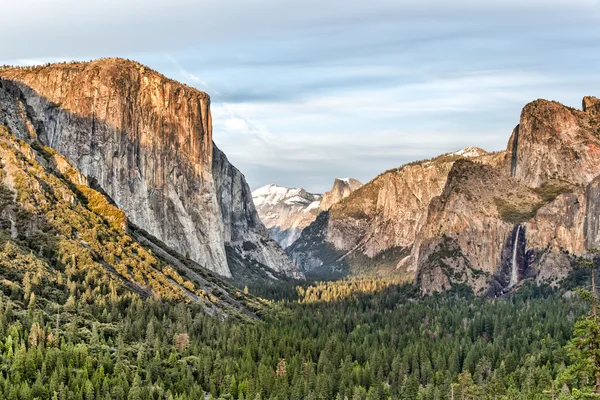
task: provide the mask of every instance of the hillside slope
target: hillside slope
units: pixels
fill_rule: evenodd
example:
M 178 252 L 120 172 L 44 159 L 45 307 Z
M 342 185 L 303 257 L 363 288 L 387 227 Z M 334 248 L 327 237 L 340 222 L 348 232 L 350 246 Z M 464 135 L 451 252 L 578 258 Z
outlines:
M 177 251 L 222 276 L 231 277 L 225 248 L 240 249 L 244 242 L 251 242 L 257 250 L 243 255 L 273 270 L 301 279 L 302 275 L 288 260 L 283 252 L 268 236 L 255 211 L 244 177 L 213 144 L 209 95 L 174 81 L 137 63 L 120 59 L 103 59 L 86 63 L 69 63 L 30 68 L 5 68 L 0 70 L 0 77 L 9 102 L 19 101 L 26 128 L 10 117 L 5 123 L 20 139 L 37 140 L 62 154 L 95 185 L 105 191 L 126 214 L 130 220 Z
M 86 178 L 64 158 L 51 149 L 35 141 L 30 144 L 18 139 L 5 126 L 0 126 L 0 250 L 2 254 L 0 269 L 0 289 L 7 295 L 22 297 L 24 303 L 48 302 L 58 307 L 75 308 L 75 303 L 96 304 L 119 298 L 152 298 L 180 302 L 190 302 L 202 305 L 208 314 L 224 317 L 231 315 L 249 315 L 261 305 L 219 279 L 190 260 L 186 260 L 157 240 L 129 223 L 124 212 L 116 207 L 106 196 L 90 187 Z
M 325 275 L 332 271 L 335 275 L 343 274 L 384 274 L 397 273 L 396 266 L 399 258 L 406 256 L 417 232 L 426 220 L 428 205 L 431 199 L 441 194 L 453 164 L 457 160 L 467 157 L 483 162 L 496 162 L 501 155 L 491 155 L 480 149 L 469 148 L 460 152 L 443 155 L 434 159 L 414 162 L 393 170 L 387 171 L 358 189 L 346 198 L 333 205 L 328 213 L 319 218 L 312 226 L 306 229 L 298 241 L 286 250 L 296 264 L 309 273 Z

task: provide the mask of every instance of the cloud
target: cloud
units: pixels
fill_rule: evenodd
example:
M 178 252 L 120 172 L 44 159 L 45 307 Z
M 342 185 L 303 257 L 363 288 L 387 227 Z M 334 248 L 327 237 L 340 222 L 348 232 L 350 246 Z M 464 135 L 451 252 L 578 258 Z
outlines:
M 0 26 L 0 48 L 0 63 L 25 65 L 74 59 L 85 60 L 106 56 L 119 56 L 138 60 L 171 77 L 211 94 L 214 139 L 254 187 L 273 182 L 318 191 L 328 190 L 334 176 L 352 176 L 366 181 L 384 170 L 418 158 L 425 158 L 473 144 L 491 150 L 503 148 L 524 104 L 541 96 L 578 107 L 582 94 L 600 94 L 600 55 L 598 51 L 600 12 L 598 0 L 488 0 L 424 0 L 420 2 L 404 0 L 254 0 L 103 0 L 78 1 L 74 0 L 23 0 L 3 3 L 2 14 L 9 15 Z
M 165 55 L 166 58 L 171 61 L 173 65 L 177 68 L 182 76 L 188 80 L 193 82 L 199 84 L 210 91 L 216 94 L 219 94 L 219 92 L 211 88 L 207 83 L 185 69 L 179 64 L 175 58 L 169 55 Z
M 339 90 L 325 96 L 318 94 L 304 95 L 299 99 L 269 102 L 220 103 L 213 105 L 214 140 L 245 173 L 254 188 L 273 182 L 283 185 L 300 186 L 318 192 L 327 191 L 334 176 L 352 176 L 366 182 L 383 171 L 416 159 L 428 158 L 474 144 L 488 150 L 499 150 L 505 147 L 513 127 L 517 124 L 521 108 L 553 85 L 577 86 L 578 82 L 567 77 L 516 72 L 511 70 L 485 70 L 453 74 L 435 79 L 412 83 L 408 82 L 384 89 L 353 88 L 349 90 Z M 572 99 L 581 100 L 577 89 L 550 90 L 561 100 Z

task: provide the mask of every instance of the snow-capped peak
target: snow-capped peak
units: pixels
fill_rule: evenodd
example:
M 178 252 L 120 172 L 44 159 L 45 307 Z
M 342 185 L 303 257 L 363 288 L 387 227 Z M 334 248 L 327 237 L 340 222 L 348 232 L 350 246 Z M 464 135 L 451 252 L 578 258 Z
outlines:
M 301 196 L 304 191 L 303 189 L 282 187 L 274 184 L 270 184 L 255 190 L 252 194 L 254 202 L 257 207 L 265 204 L 271 205 L 275 205 L 287 199 L 293 198 L 298 196 L 302 197 Z
M 470 146 L 455 152 L 451 153 L 451 155 L 466 157 L 466 158 L 477 157 L 487 154 L 488 154 L 486 151 L 478 147 L 472 146 Z

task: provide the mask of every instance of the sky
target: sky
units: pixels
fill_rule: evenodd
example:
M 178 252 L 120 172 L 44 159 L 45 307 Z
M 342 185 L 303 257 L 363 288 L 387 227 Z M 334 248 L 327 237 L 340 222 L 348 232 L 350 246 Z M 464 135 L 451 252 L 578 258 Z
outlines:
M 47 62 L 116 57 L 132 58 L 166 75 L 210 94 L 214 141 L 244 174 L 252 189 L 271 183 L 322 193 L 330 188 L 335 177 L 351 177 L 367 182 L 381 172 L 414 160 L 427 158 L 473 145 L 489 150 L 503 150 L 525 104 L 541 97 L 579 108 L 583 95 L 600 95 L 600 0 L 481 0 L 477 1 L 331 0 L 102 0 L 0 0 L 0 64 L 30 65 Z

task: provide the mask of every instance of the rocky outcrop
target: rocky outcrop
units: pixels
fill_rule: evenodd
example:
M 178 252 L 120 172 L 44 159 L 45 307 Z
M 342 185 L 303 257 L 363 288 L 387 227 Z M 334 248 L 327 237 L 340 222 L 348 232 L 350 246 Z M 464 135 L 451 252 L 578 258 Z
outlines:
M 587 113 L 596 114 L 600 113 L 600 99 L 597 98 L 592 96 L 585 96 L 582 101 L 582 110 Z
M 77 302 L 90 304 L 97 300 L 104 304 L 108 294 L 138 298 L 197 303 L 208 314 L 221 318 L 249 316 L 255 318 L 254 311 L 259 304 L 192 261 L 171 250 L 155 238 L 127 223 L 126 215 L 107 196 L 90 186 L 90 181 L 73 166 L 64 156 L 34 140 L 29 142 L 17 138 L 28 136 L 32 127 L 24 112 L 24 103 L 8 94 L 0 81 L 0 133 L 0 234 L 3 248 L 2 267 L 4 282 L 10 282 L 12 287 L 19 288 L 24 276 L 34 271 L 39 283 L 44 283 L 44 289 L 37 292 L 45 305 L 62 304 L 72 292 L 71 277 L 76 275 L 78 280 L 87 284 L 89 289 L 77 291 Z M 69 285 L 63 284 L 62 276 L 69 276 Z M 11 121 L 11 129 L 2 124 Z
M 597 177 L 600 172 L 600 128 L 594 116 L 598 102 L 593 98 L 584 98 L 584 112 L 566 107 L 558 103 L 539 100 L 529 104 L 523 110 L 520 123 L 510 138 L 503 166 L 468 168 L 463 162 L 454 164 L 464 181 L 449 179 L 443 194 L 431 202 L 427 223 L 417 236 L 411 258 L 404 262 L 416 271 L 423 293 L 445 290 L 450 284 L 465 283 L 481 293 L 489 286 L 492 294 L 499 294 L 512 288 L 510 275 L 513 270 L 518 281 L 527 277 L 535 277 L 537 281 L 555 284 L 569 273 L 574 256 L 583 255 L 598 242 L 597 204 L 599 199 Z M 431 261 L 435 252 L 431 243 L 438 243 L 441 237 L 449 237 L 468 261 L 467 266 L 487 274 L 484 280 L 452 273 L 448 268 L 444 270 Z M 431 280 L 431 269 L 444 275 Z
M 600 176 L 596 178 L 587 186 L 585 194 L 585 201 L 586 211 L 584 229 L 585 247 L 589 249 L 600 249 Z
M 537 100 L 524 107 L 518 127 L 509 141 L 508 152 L 513 154 L 514 177 L 524 184 L 531 187 L 539 187 L 548 182 L 564 181 L 574 184 L 587 184 L 600 173 L 600 121 L 593 112 L 586 112 L 567 107 L 559 103 L 543 100 Z M 585 98 L 584 102 L 587 111 L 593 111 L 597 105 L 592 98 Z
M 514 245 L 516 226 L 532 216 L 542 200 L 537 193 L 495 167 L 466 160 L 460 160 L 454 164 L 442 194 L 431 201 L 426 222 L 419 233 L 411 255 L 412 259 L 402 260 L 416 270 L 418 280 L 423 275 L 423 271 L 437 270 L 446 276 L 443 286 L 432 286 L 433 280 L 420 282 L 424 294 L 445 289 L 448 284 L 466 284 L 474 288 L 476 292 L 481 293 L 485 291 L 490 278 L 498 273 L 504 288 L 508 286 Z M 437 253 L 448 254 L 447 246 L 464 260 L 459 266 L 450 267 L 448 260 L 455 257 L 439 257 Z
M 2 82 L 14 99 L 19 99 L 29 125 L 28 130 L 14 129 L 26 139 L 36 138 L 65 156 L 87 177 L 94 180 L 128 216 L 129 220 L 181 253 L 223 276 L 232 276 L 224 253 L 227 242 L 267 240 L 265 231 L 257 217 L 244 178 L 213 146 L 209 95 L 169 79 L 137 63 L 119 59 L 105 59 L 87 63 L 71 63 L 32 68 L 7 68 L 0 70 Z M 271 263 L 273 259 L 281 262 L 283 253 L 277 246 L 268 246 L 261 249 L 262 261 L 270 260 L 266 266 L 275 270 L 293 270 L 291 265 Z
M 322 199 L 320 202 L 320 210 L 327 210 L 333 205 L 337 203 L 343 199 L 347 197 L 353 192 L 362 186 L 361 182 L 355 179 L 349 178 L 336 178 L 333 185 L 332 189 L 324 194 Z
M 326 269 L 364 274 L 366 265 L 377 269 L 377 261 L 386 255 L 389 274 L 414 276 L 424 294 L 448 289 L 456 285 L 467 285 L 480 294 L 500 295 L 517 287 L 523 279 L 534 278 L 539 282 L 555 284 L 567 275 L 575 258 L 600 245 L 599 222 L 600 183 L 600 99 L 585 97 L 582 112 L 554 102 L 538 100 L 525 106 L 519 122 L 508 142 L 506 151 L 488 154 L 477 148 L 469 148 L 430 160 L 418 162 L 384 173 L 332 207 L 329 212 L 306 229 L 298 241 L 287 250 L 297 264 L 310 271 Z
M 213 174 L 224 227 L 224 238 L 226 246 L 237 253 L 241 258 L 297 279 L 303 279 L 304 275 L 291 261 L 277 243 L 271 239 L 256 210 L 250 189 L 242 173 L 230 163 L 224 153 L 215 146 L 213 156 Z

